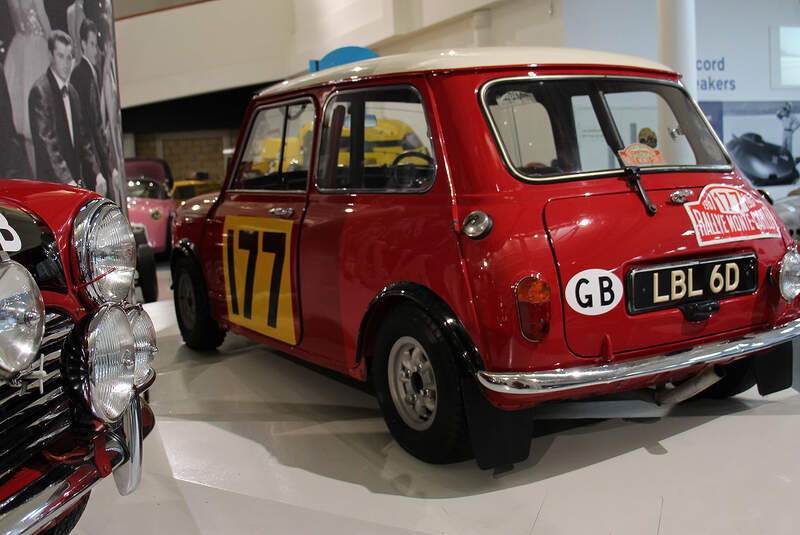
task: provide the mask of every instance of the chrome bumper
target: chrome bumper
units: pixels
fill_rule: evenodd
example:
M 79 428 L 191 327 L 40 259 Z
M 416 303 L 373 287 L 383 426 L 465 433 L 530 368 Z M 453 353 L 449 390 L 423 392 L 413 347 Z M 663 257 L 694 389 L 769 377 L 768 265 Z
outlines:
M 677 352 L 662 354 L 635 361 L 524 373 L 478 371 L 476 376 L 481 385 L 492 391 L 508 394 L 539 395 L 609 384 L 676 371 L 693 366 L 723 362 L 729 359 L 749 354 L 776 346 L 800 336 L 800 318 L 779 326 L 762 331 L 748 333 L 732 340 L 705 344 Z
M 0 533 L 7 535 L 18 535 L 35 533 L 66 512 L 104 478 L 95 464 L 95 456 L 93 452 L 77 462 L 59 464 L 17 493 L 0 502 Z M 141 406 L 138 394 L 125 414 L 120 431 L 126 435 L 121 439 L 116 433 L 105 432 L 106 454 L 114 474 L 118 489 L 124 495 L 133 491 L 141 478 L 141 449 L 142 441 Z

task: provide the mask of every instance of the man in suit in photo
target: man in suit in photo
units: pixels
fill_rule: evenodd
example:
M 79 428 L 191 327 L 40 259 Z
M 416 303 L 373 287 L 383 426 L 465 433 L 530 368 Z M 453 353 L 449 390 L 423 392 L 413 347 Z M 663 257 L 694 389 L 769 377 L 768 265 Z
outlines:
M 57 181 L 94 190 L 105 195 L 106 182 L 99 165 L 91 134 L 87 131 L 84 123 L 79 95 L 69 82 L 72 65 L 72 40 L 68 34 L 59 30 L 54 30 L 47 41 L 51 58 L 50 67 L 33 85 L 28 100 L 31 129 L 34 147 L 36 174 L 40 179 Z
M 104 177 L 110 177 L 112 171 L 110 163 L 109 150 L 105 127 L 102 117 L 100 99 L 100 85 L 97 68 L 99 64 L 100 54 L 98 43 L 99 32 L 95 23 L 89 19 L 84 19 L 80 28 L 80 35 L 82 55 L 79 62 L 70 75 L 70 83 L 77 90 L 81 103 L 81 110 L 85 126 L 92 137 L 101 172 Z

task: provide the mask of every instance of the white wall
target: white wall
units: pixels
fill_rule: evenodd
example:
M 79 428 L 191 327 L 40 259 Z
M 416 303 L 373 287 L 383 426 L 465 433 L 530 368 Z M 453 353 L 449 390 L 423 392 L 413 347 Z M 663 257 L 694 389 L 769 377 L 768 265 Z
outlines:
M 747 0 L 696 0 L 697 32 L 697 59 L 718 60 L 725 57 L 725 72 L 705 71 L 698 72 L 698 81 L 709 78 L 735 81 L 735 90 L 729 90 L 698 91 L 698 100 L 741 101 L 757 101 L 800 100 L 800 89 L 773 89 L 770 82 L 770 44 L 769 27 L 774 26 L 800 26 L 800 3 L 796 0 L 767 0 L 763 2 L 754 2 Z
M 564 34 L 561 5 L 561 0 L 509 0 L 480 7 L 489 12 L 490 46 L 563 46 L 564 42 L 563 38 Z M 431 26 L 417 25 L 417 30 L 398 35 L 386 42 L 376 44 L 374 48 L 380 55 L 387 55 L 413 51 L 421 51 L 442 48 L 474 47 L 476 39 L 473 16 L 474 10 L 464 10 L 463 14 L 446 22 L 441 22 L 430 13 L 422 13 L 422 19 L 431 22 Z M 439 3 L 433 2 L 437 9 L 441 9 Z
M 115 24 L 116 29 L 121 101 L 122 107 L 127 107 L 238 86 L 253 84 L 283 76 L 290 71 L 286 57 L 287 45 L 292 39 L 294 12 L 292 3 L 283 1 L 245 0 L 218 0 L 121 20 Z
M 308 59 L 318 59 L 333 49 L 346 45 L 368 46 L 383 55 L 440 48 L 475 46 L 478 41 L 473 14 L 477 9 L 488 13 L 489 30 L 480 37 L 492 45 L 551 45 L 616 51 L 658 60 L 658 34 L 656 0 L 342 0 L 215 0 L 116 22 L 122 105 L 126 107 L 288 77 L 308 69 Z M 734 80 L 723 90 L 698 89 L 697 100 L 749 101 L 758 100 L 800 100 L 798 89 L 773 89 L 770 84 L 769 27 L 783 25 L 800 26 L 800 1 L 796 0 L 696 0 L 697 59 L 724 60 L 725 71 L 698 72 L 698 80 Z
M 489 10 L 488 40 L 495 45 L 563 45 L 563 29 L 561 19 L 561 0 L 217 0 L 120 20 L 116 24 L 122 106 L 127 107 L 284 78 L 307 70 L 309 59 L 319 59 L 335 48 L 352 45 L 370 47 L 383 55 L 418 50 L 472 46 L 477 44 L 472 15 L 475 10 Z

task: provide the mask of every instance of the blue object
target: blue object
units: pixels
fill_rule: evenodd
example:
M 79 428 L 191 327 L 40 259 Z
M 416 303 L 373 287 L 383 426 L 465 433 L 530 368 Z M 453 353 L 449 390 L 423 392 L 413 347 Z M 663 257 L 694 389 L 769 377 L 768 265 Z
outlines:
M 321 70 L 361 60 L 379 57 L 377 53 L 367 48 L 354 46 L 349 46 L 336 49 L 325 55 L 321 60 L 309 60 L 309 68 L 312 73 Z

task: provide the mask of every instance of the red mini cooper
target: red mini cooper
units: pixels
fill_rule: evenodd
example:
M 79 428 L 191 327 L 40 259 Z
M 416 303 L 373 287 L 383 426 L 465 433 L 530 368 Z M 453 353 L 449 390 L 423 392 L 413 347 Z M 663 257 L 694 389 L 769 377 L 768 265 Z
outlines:
M 223 192 L 189 201 L 176 215 L 172 269 L 177 317 L 184 341 L 194 349 L 219 347 L 227 329 L 373 385 L 390 432 L 405 449 L 426 462 L 448 462 L 474 455 L 481 467 L 505 465 L 528 457 L 536 404 L 637 390 L 659 405 L 675 403 L 696 395 L 731 396 L 757 384 L 762 395 L 791 386 L 792 339 L 799 335 L 800 254 L 770 205 L 739 173 L 675 71 L 641 58 L 579 50 L 494 48 L 423 53 L 372 59 L 322 71 L 271 86 L 253 98 Z M 391 120 L 409 125 L 401 140 L 375 130 Z M 277 165 L 260 165 L 266 142 L 280 146 Z
M 146 310 L 127 301 L 134 278 L 136 247 L 131 228 L 119 206 L 93 192 L 47 182 L 0 178 L 0 534 L 66 534 L 76 525 L 95 486 L 113 472 L 118 491 L 125 496 L 138 487 L 142 472 L 142 439 L 154 428 L 154 414 L 142 396 L 156 378 L 151 363 L 156 350 L 155 328 Z

